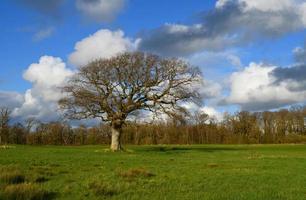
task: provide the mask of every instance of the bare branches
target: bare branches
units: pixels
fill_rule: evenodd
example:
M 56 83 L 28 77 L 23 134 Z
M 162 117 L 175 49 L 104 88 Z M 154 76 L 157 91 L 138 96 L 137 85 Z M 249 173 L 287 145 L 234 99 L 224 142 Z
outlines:
M 94 118 L 98 117 L 105 121 L 123 123 L 129 114 L 139 110 L 149 110 L 153 112 L 158 111 L 166 113 L 186 112 L 179 106 L 179 102 L 186 101 L 192 101 L 196 102 L 200 99 L 200 95 L 192 85 L 200 81 L 200 73 L 199 69 L 191 66 L 181 60 L 175 59 L 162 59 L 157 56 L 138 52 L 139 53 L 127 53 L 108 59 L 102 59 L 94 61 L 85 66 L 80 69 L 79 73 L 72 77 L 68 84 L 61 89 L 68 95 L 59 101 L 61 108 L 65 110 L 66 116 L 73 119 Z
M 9 108 L 3 107 L 1 107 L 0 110 L 0 144 L 5 143 L 7 143 L 9 138 L 9 126 L 10 116 L 11 112 Z

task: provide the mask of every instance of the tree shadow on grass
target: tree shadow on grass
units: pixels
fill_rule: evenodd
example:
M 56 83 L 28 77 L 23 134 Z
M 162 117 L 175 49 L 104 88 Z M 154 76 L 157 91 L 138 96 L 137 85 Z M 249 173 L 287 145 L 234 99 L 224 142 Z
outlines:
M 49 192 L 42 198 L 45 200 L 52 200 L 57 199 L 58 195 L 58 193 L 54 192 Z
M 160 146 L 144 147 L 140 149 L 139 149 L 136 151 L 143 152 L 152 152 L 171 153 L 183 153 L 195 151 L 200 152 L 205 152 L 210 153 L 222 151 L 240 151 L 247 150 L 247 148 L 243 147 L 221 147 L 197 146 L 172 146 L 168 145 L 170 146 Z

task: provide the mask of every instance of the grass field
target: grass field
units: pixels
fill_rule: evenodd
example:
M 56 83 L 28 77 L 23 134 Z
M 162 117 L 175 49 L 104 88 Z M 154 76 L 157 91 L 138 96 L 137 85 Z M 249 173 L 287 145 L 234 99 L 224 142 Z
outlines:
M 25 198 L 62 199 L 162 199 L 215 199 L 238 200 L 242 199 L 249 200 L 257 199 L 268 200 L 302 200 L 306 199 L 306 145 L 203 145 L 199 146 L 128 146 L 129 152 L 115 153 L 104 151 L 106 147 L 98 146 L 65 147 L 59 146 L 14 146 L 8 149 L 0 148 L 0 199 L 21 199 Z

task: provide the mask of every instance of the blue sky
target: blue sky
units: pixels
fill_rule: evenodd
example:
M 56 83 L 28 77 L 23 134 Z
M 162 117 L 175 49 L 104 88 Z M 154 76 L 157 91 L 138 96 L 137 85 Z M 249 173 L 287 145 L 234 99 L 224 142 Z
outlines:
M 305 48 L 306 18 L 306 0 L 206 0 L 145 0 L 51 0 L 45 4 L 38 0 L 2 0 L 0 6 L 1 17 L 0 46 L 1 71 L 0 78 L 0 99 L 3 104 L 14 101 L 14 105 L 9 105 L 14 112 L 16 117 L 23 118 L 27 116 L 44 117 L 47 110 L 41 111 L 38 107 L 49 107 L 48 111 L 56 112 L 56 98 L 51 100 L 37 91 L 44 90 L 50 93 L 59 94 L 53 89 L 66 78 L 51 81 L 45 71 L 60 68 L 63 73 L 68 75 L 77 69 L 79 63 L 94 58 L 98 55 L 104 56 L 111 49 L 115 54 L 122 51 L 139 50 L 156 53 L 162 56 L 175 56 L 187 60 L 191 63 L 197 65 L 202 69 L 205 82 L 203 93 L 205 97 L 205 106 L 201 109 L 215 116 L 224 111 L 276 109 L 292 105 L 305 103 L 306 98 L 305 75 L 298 79 L 296 75 L 306 72 L 305 59 L 297 61 L 294 54 L 299 54 L 301 58 L 306 58 Z M 39 61 L 42 56 L 50 55 L 48 63 L 60 64 L 47 66 Z M 76 43 L 85 39 L 80 49 L 76 49 Z M 82 61 L 71 58 L 73 53 L 83 59 Z M 115 43 L 105 44 L 105 49 L 101 48 L 105 41 L 111 41 Z M 113 35 L 117 31 L 121 31 L 122 35 L 117 37 Z M 95 40 L 100 47 L 88 43 Z M 118 43 L 120 49 L 112 49 Z M 36 67 L 29 67 L 34 63 L 38 63 Z M 62 60 L 54 62 L 56 57 Z M 34 100 L 29 103 L 29 96 Z M 91 51 L 94 55 L 86 55 Z M 293 91 L 292 87 L 300 88 Z M 55 85 L 48 84 L 53 81 Z M 13 100 L 15 95 L 18 100 Z M 64 63 L 64 67 L 58 66 Z M 59 116 L 55 114 L 53 119 Z M 94 35 L 101 30 L 100 34 Z M 35 112 L 31 106 L 36 108 Z

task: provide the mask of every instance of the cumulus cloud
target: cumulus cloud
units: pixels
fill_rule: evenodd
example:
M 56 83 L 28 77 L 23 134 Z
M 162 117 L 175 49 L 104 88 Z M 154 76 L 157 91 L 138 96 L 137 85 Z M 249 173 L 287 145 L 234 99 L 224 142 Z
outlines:
M 173 24 L 166 24 L 154 30 L 148 31 L 143 34 L 143 38 L 140 44 L 140 49 L 164 55 L 177 56 L 184 56 L 192 54 L 196 52 L 205 50 L 212 51 L 220 51 L 229 47 L 247 44 L 259 39 L 266 38 L 272 38 L 306 28 L 306 4 L 302 3 L 298 0 L 282 0 L 278 1 L 274 0 L 268 2 L 261 0 L 219 0 L 213 10 L 204 13 L 198 24 L 191 25 Z
M 269 66 L 262 64 L 252 63 L 247 67 L 240 71 L 233 73 L 230 78 L 230 95 L 222 102 L 228 104 L 237 104 L 241 106 L 242 110 L 263 110 L 277 108 L 295 103 L 298 103 L 306 101 L 306 90 L 293 90 L 289 88 L 300 86 L 301 82 L 293 79 L 285 79 L 279 80 L 279 74 L 277 74 L 284 71 L 293 70 L 289 68 L 282 68 L 275 66 Z
M 43 88 L 47 90 L 45 91 L 40 91 L 40 92 L 45 100 L 53 100 L 59 98 L 57 97 L 58 93 L 49 94 L 49 89 L 53 92 L 55 91 L 56 87 L 62 85 L 60 84 L 64 83 L 67 78 L 68 77 L 74 73 L 71 70 L 67 68 L 65 64 L 60 58 L 49 56 L 42 56 L 39 61 L 38 63 L 34 63 L 30 65 L 23 75 L 24 79 L 29 81 L 33 84 L 34 88 L 38 86 L 38 89 Z
M 77 66 L 81 66 L 85 65 L 89 62 L 99 58 L 109 58 L 117 54 L 122 52 L 136 50 L 137 46 L 139 40 L 132 40 L 124 36 L 124 32 L 120 30 L 116 31 L 111 31 L 107 29 L 102 29 L 76 43 L 75 47 L 75 51 L 69 55 L 69 62 Z
M 76 6 L 79 11 L 87 18 L 98 22 L 109 22 L 113 20 L 119 13 L 123 8 L 125 3 L 125 0 L 76 0 Z
M 56 120 L 59 116 L 57 111 L 58 107 L 56 102 L 63 96 L 58 87 L 63 85 L 69 76 L 71 76 L 74 72 L 66 67 L 65 63 L 59 58 L 54 57 L 50 56 L 42 56 L 38 63 L 34 63 L 30 65 L 23 75 L 24 79 L 29 81 L 33 84 L 32 88 L 26 91 L 24 97 L 24 101 L 21 106 L 14 109 L 13 112 L 13 116 L 21 118 L 34 117 L 45 121 Z

